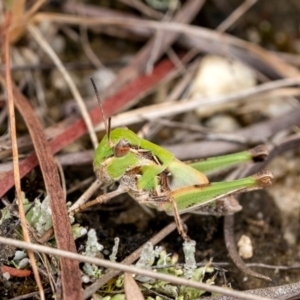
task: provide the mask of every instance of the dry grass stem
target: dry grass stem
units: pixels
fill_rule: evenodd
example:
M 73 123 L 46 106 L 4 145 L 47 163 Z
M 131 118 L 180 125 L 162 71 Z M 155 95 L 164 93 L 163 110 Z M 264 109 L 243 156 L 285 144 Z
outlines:
M 154 19 L 158 19 L 159 20 L 163 18 L 163 14 L 158 11 L 153 9 L 149 6 L 138 0 L 119 0 L 119 1 L 132 7 L 144 14 L 144 15 Z
M 23 203 L 23 197 L 21 189 L 21 184 L 19 168 L 18 149 L 17 141 L 16 136 L 16 124 L 14 108 L 14 99 L 12 83 L 10 71 L 10 37 L 9 32 L 10 31 L 6 30 L 5 41 L 5 54 L 6 70 L 5 75 L 6 79 L 7 99 L 8 110 L 10 130 L 11 139 L 12 147 L 13 160 L 14 180 L 16 193 L 16 197 L 18 201 L 18 206 L 20 219 L 24 240 L 29 243 L 30 241 L 29 231 L 28 231 L 25 213 Z M 34 254 L 30 249 L 28 252 L 28 256 L 30 260 L 36 283 L 38 287 L 40 298 L 43 300 L 45 299 L 43 287 L 41 281 L 37 267 Z M 10 21 L 9 15 L 7 12 L 6 19 L 6 25 L 8 25 Z
M 224 32 L 228 29 L 233 26 L 233 24 L 237 22 L 237 20 L 241 18 L 257 1 L 258 0 L 245 0 L 244 2 L 229 15 L 227 19 L 222 22 L 216 29 L 216 30 L 220 32 Z
M 33 17 L 35 13 L 37 13 L 40 8 L 48 1 L 46 0 L 37 0 L 27 12 L 25 12 L 24 18 L 28 20 L 32 17 Z
M 63 76 L 66 82 L 69 87 L 72 94 L 77 103 L 88 130 L 94 149 L 98 146 L 98 140 L 94 130 L 93 125 L 83 100 L 75 84 L 70 75 L 65 68 L 59 58 L 46 40 L 35 26 L 31 24 L 27 28 L 30 33 L 41 47 L 49 56 L 55 64 Z

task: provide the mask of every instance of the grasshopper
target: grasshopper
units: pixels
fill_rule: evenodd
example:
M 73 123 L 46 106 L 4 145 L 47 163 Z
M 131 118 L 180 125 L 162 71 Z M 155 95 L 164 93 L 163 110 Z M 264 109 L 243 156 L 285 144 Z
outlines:
M 220 170 L 227 167 L 231 167 L 243 162 L 263 160 L 267 153 L 266 149 L 262 146 L 250 150 L 203 160 L 186 164 L 175 158 L 172 153 L 157 145 L 139 137 L 132 131 L 126 128 L 116 128 L 110 131 L 110 118 L 107 132 L 96 149 L 93 163 L 96 176 L 100 182 L 107 186 L 118 181 L 119 185 L 115 191 L 102 195 L 72 211 L 72 215 L 97 203 L 104 203 L 120 194 L 127 193 L 139 203 L 174 216 L 178 231 L 184 240 L 189 240 L 180 218 L 180 214 L 199 211 L 215 214 L 229 214 L 239 210 L 239 206 L 234 204 L 229 208 L 233 200 L 232 196 L 238 193 L 266 187 L 272 183 L 273 176 L 271 172 L 266 170 L 245 178 L 226 182 L 209 182 L 207 174 L 215 170 Z

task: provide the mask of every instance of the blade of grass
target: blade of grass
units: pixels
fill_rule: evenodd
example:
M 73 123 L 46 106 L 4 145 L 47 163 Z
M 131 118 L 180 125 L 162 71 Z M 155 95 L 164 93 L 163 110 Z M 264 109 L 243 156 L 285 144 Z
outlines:
M 55 64 L 63 76 L 72 94 L 76 101 L 86 125 L 93 145 L 95 150 L 98 145 L 98 140 L 91 120 L 86 107 L 78 90 L 74 82 L 59 58 L 46 40 L 35 26 L 31 24 L 26 27 L 30 33 L 43 50 L 45 51 Z

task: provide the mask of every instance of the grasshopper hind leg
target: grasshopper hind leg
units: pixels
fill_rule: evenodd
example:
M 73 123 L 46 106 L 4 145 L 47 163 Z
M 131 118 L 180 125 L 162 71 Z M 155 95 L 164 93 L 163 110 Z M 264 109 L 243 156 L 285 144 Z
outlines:
M 176 224 L 177 229 L 182 238 L 186 241 L 190 241 L 190 239 L 188 235 L 182 220 L 179 213 L 175 199 L 169 196 L 155 196 L 157 197 L 152 197 L 149 199 L 143 201 L 139 201 L 140 204 L 144 204 L 150 207 L 155 208 L 160 211 L 159 206 L 167 203 L 171 205 L 173 210 L 172 214 L 174 218 L 174 220 Z
M 181 218 L 177 207 L 176 202 L 172 197 L 171 200 L 174 213 L 174 218 L 177 228 L 178 231 L 182 238 L 186 241 L 190 241 L 190 239 L 185 228 Z

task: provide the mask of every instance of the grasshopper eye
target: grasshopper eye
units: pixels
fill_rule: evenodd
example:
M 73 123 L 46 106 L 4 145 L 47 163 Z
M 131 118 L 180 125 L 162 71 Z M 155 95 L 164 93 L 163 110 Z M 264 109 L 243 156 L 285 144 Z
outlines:
M 125 139 L 121 139 L 114 148 L 114 156 L 116 157 L 120 157 L 124 156 L 129 152 L 131 147 L 130 143 L 126 140 Z

